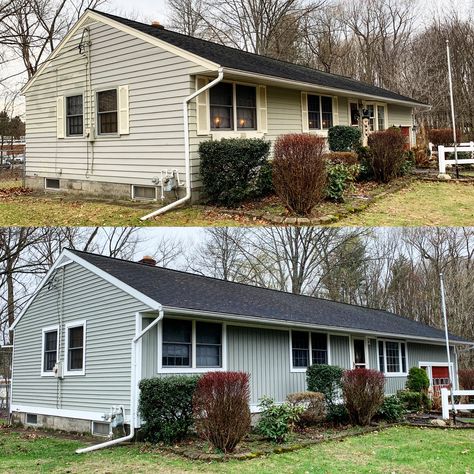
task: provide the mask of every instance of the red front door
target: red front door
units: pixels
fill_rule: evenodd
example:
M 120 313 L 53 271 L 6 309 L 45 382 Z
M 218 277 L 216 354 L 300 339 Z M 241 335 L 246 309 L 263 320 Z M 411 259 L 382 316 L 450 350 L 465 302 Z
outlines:
M 432 366 L 431 370 L 432 372 L 432 378 L 431 382 L 433 389 L 435 393 L 440 391 L 444 387 L 449 387 L 449 370 L 447 366 Z

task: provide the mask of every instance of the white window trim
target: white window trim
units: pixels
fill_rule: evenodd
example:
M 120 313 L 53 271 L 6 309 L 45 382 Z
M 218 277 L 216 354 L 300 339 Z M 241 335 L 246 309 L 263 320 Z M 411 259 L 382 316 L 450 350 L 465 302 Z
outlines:
M 355 359 L 354 340 L 360 340 L 364 341 L 365 363 L 365 368 L 368 369 L 370 368 L 369 354 L 368 345 L 368 338 L 363 336 L 352 335 L 349 337 L 350 351 L 350 364 L 352 369 L 356 368 L 355 365 Z
M 192 322 L 191 355 L 191 367 L 163 367 L 162 363 L 163 325 L 163 320 L 160 321 L 157 326 L 158 338 L 158 350 L 157 373 L 170 374 L 196 374 L 219 371 L 227 371 L 227 323 L 221 321 L 209 320 L 197 318 L 173 317 L 168 317 L 165 319 L 178 319 Z M 205 322 L 221 324 L 222 328 L 221 349 L 221 367 L 196 367 L 196 322 Z
M 383 102 L 373 101 L 362 101 L 362 107 L 365 108 L 369 105 L 372 105 L 374 108 L 374 130 L 370 132 L 372 133 L 376 131 L 381 131 L 378 127 L 378 111 L 377 106 L 384 107 L 385 114 L 384 117 L 384 130 L 387 130 L 389 128 L 388 123 L 388 104 Z M 348 122 L 349 126 L 357 127 L 361 125 L 351 125 L 351 104 L 357 104 L 359 108 L 361 101 L 353 98 L 348 98 Z
M 65 126 L 64 135 L 64 139 L 83 139 L 85 136 L 85 105 L 84 100 L 85 102 L 85 95 L 83 90 L 81 91 L 71 92 L 64 96 L 64 120 Z M 68 135 L 67 108 L 67 99 L 70 97 L 74 97 L 76 96 L 82 96 L 82 115 L 83 119 L 82 134 L 78 135 Z
M 53 177 L 45 177 L 44 180 L 44 189 L 58 192 L 58 191 L 62 191 L 61 187 L 61 183 L 59 178 Z M 58 188 L 50 187 L 47 186 L 47 180 L 56 180 L 59 182 L 59 186 Z
M 307 92 L 306 95 L 307 105 L 306 103 L 307 108 L 308 120 L 308 132 L 313 133 L 327 135 L 329 128 L 322 128 L 323 119 L 322 116 L 322 97 L 331 99 L 332 121 L 333 126 L 335 126 L 335 122 L 334 117 L 335 117 L 334 108 L 334 96 L 330 96 L 325 94 L 320 94 L 312 92 Z M 319 97 L 319 108 L 320 120 L 321 128 L 310 128 L 309 123 L 309 96 L 315 96 Z
M 408 365 L 408 349 L 406 340 L 402 340 L 390 339 L 382 338 L 384 339 L 377 339 L 377 345 L 376 349 L 377 359 L 377 367 L 380 372 L 379 347 L 379 341 L 383 342 L 384 371 L 384 375 L 388 377 L 407 377 L 409 368 Z M 398 343 L 399 347 L 399 360 L 400 368 L 403 368 L 402 361 L 402 357 L 401 348 L 400 344 L 405 344 L 405 363 L 406 371 L 394 372 L 387 372 L 386 346 L 385 342 L 391 342 Z
M 119 117 L 120 113 L 119 108 L 119 86 L 111 86 L 109 87 L 102 88 L 94 91 L 95 105 L 95 138 L 103 138 L 120 137 L 119 128 L 120 130 Z M 117 131 L 112 133 L 100 133 L 98 104 L 98 94 L 101 92 L 111 91 L 112 90 L 116 90 L 117 98 L 116 103 L 117 125 Z
M 45 334 L 48 332 L 57 331 L 57 345 L 56 350 L 57 354 L 56 359 L 56 363 L 59 359 L 59 352 L 58 354 L 59 348 L 59 325 L 56 325 L 42 328 L 42 337 L 41 360 L 41 377 L 54 377 L 54 370 L 48 371 L 44 371 L 44 362 L 45 340 Z
M 64 376 L 85 376 L 86 372 L 86 352 L 87 330 L 87 320 L 81 320 L 67 323 L 66 322 L 65 329 L 64 370 Z M 69 336 L 69 329 L 83 326 L 83 365 L 82 370 L 68 370 Z
M 325 333 L 324 331 L 297 329 L 289 329 L 289 355 L 290 373 L 299 373 L 306 372 L 308 367 L 293 367 L 293 358 L 292 335 L 293 331 L 298 332 L 305 332 L 308 334 L 309 344 L 309 357 L 310 367 L 312 364 L 312 344 L 311 335 L 312 333 L 321 334 L 326 334 L 327 338 L 327 362 L 329 366 L 331 363 L 330 337 L 330 333 Z
M 262 136 L 265 134 L 261 130 L 261 126 L 259 117 L 260 103 L 260 99 L 259 94 L 260 92 L 258 84 L 224 80 L 222 83 L 232 84 L 232 99 L 233 129 L 212 129 L 211 110 L 211 92 L 209 89 L 209 95 L 208 112 L 210 132 L 213 135 L 223 138 L 227 135 L 232 135 L 232 136 L 244 134 L 258 136 Z M 255 118 L 256 122 L 256 128 L 250 129 L 238 129 L 237 124 L 237 113 L 236 86 L 238 85 L 247 86 L 255 88 L 256 100 L 256 114 Z

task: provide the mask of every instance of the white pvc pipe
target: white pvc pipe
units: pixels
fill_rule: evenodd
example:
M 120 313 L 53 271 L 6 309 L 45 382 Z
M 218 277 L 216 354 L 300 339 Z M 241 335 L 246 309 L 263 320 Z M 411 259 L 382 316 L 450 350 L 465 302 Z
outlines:
M 76 454 L 81 454 L 109 447 L 131 440 L 135 435 L 135 428 L 137 412 L 136 399 L 137 384 L 136 363 L 136 350 L 138 341 L 151 329 L 157 325 L 163 318 L 163 310 L 160 310 L 157 318 L 132 339 L 131 344 L 131 389 L 130 412 L 130 433 L 123 437 L 107 441 L 99 444 L 76 450 Z
M 184 128 L 185 167 L 186 183 L 186 195 L 182 198 L 166 206 L 160 208 L 140 218 L 143 221 L 164 213 L 182 204 L 191 198 L 191 178 L 190 161 L 189 138 L 188 107 L 188 103 L 203 92 L 209 89 L 218 83 L 222 81 L 224 75 L 223 68 L 218 68 L 218 77 L 203 87 L 184 99 L 183 104 Z

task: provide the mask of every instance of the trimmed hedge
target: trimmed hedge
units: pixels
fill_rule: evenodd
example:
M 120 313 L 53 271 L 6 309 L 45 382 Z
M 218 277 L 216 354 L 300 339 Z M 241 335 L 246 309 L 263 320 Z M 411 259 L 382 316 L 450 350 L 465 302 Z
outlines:
M 397 396 L 403 404 L 407 411 L 412 412 L 418 412 L 429 411 L 431 408 L 431 401 L 428 396 L 426 392 L 419 392 L 407 390 L 401 390 L 397 392 Z
M 261 168 L 264 173 L 268 174 L 267 160 L 270 148 L 270 143 L 261 139 L 224 139 L 217 141 L 202 141 L 199 146 L 200 162 L 200 172 L 202 177 L 204 190 L 211 202 L 225 206 L 234 207 L 250 197 L 255 196 L 257 192 L 257 184 Z M 264 181 L 268 182 L 268 178 Z
M 344 126 L 335 126 L 328 129 L 328 141 L 330 150 L 336 152 L 341 152 L 354 151 L 360 146 L 361 142 L 361 132 L 358 127 Z
M 314 364 L 307 368 L 306 375 L 307 387 L 309 391 L 323 393 L 328 409 L 335 405 L 341 388 L 342 378 L 344 371 L 341 367 L 324 364 Z
M 303 410 L 298 421 L 298 425 L 303 427 L 314 425 L 323 421 L 326 415 L 325 398 L 322 393 L 306 391 L 307 392 L 298 392 L 287 395 L 287 401 L 294 406 L 300 406 Z
M 426 392 L 430 386 L 430 382 L 427 374 L 425 370 L 421 368 L 415 367 L 411 367 L 409 371 L 406 383 L 406 388 L 411 391 L 416 392 Z
M 143 428 L 145 439 L 154 443 L 163 442 L 170 444 L 184 438 L 193 424 L 193 414 L 192 401 L 199 378 L 198 376 L 169 376 L 144 379 L 139 383 L 140 393 L 139 410 L 145 424 Z

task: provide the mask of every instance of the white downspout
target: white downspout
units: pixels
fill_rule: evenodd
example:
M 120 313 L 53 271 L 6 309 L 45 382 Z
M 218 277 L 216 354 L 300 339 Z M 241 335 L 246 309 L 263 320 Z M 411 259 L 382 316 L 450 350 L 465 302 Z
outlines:
M 182 204 L 191 198 L 191 173 L 190 158 L 189 135 L 188 110 L 188 103 L 193 99 L 218 83 L 222 81 L 224 74 L 223 69 L 221 66 L 218 70 L 218 77 L 200 89 L 185 98 L 183 102 L 184 130 L 184 140 L 185 162 L 185 171 L 186 195 L 182 198 L 176 201 L 158 209 L 140 218 L 143 221 L 147 220 L 156 216 L 164 213 Z
M 146 333 L 154 327 L 162 320 L 164 315 L 163 310 L 160 310 L 157 318 L 132 339 L 131 344 L 131 389 L 130 412 L 130 433 L 123 437 L 107 441 L 99 444 L 76 450 L 77 455 L 113 446 L 133 439 L 135 432 L 135 427 L 138 410 L 137 409 L 137 370 L 136 372 L 137 363 L 136 359 L 137 355 L 137 344 Z

